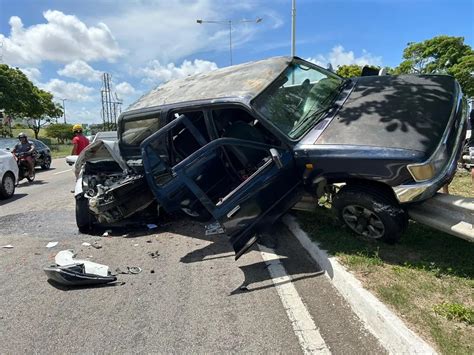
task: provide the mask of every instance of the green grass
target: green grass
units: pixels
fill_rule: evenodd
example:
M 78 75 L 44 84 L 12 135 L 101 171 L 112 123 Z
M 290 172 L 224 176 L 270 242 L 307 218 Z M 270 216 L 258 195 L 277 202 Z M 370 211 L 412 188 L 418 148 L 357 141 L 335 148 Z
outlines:
M 314 212 L 298 212 L 297 217 L 302 227 L 312 239 L 318 242 L 322 248 L 334 255 L 352 272 L 360 279 L 366 288 L 370 290 L 391 307 L 420 334 L 437 348 L 441 353 L 474 353 L 474 327 L 472 323 L 474 304 L 474 245 L 466 241 L 413 222 L 409 226 L 399 243 L 394 245 L 360 240 L 347 230 L 327 208 L 321 208 Z M 461 173 L 457 175 L 450 187 L 450 193 L 472 195 L 472 187 L 469 175 Z M 468 193 L 464 193 L 467 184 Z
M 54 144 L 50 146 L 51 150 L 51 154 L 53 159 L 58 158 L 63 158 L 71 154 L 72 149 L 72 145 L 70 144 L 61 144 L 63 145 L 58 144 Z

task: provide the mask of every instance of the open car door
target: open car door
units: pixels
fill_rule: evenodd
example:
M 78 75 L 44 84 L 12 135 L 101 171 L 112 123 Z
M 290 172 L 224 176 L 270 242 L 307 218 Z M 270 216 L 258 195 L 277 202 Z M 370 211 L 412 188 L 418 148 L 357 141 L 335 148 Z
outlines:
M 147 180 L 159 203 L 169 212 L 187 208 L 196 213 L 201 208 L 220 223 L 225 230 L 235 251 L 237 259 L 256 242 L 261 233 L 300 199 L 300 180 L 297 176 L 291 151 L 262 143 L 232 138 L 221 138 L 207 142 L 188 119 L 182 116 L 161 129 L 142 143 L 141 147 Z M 185 128 L 178 131 L 182 133 L 187 129 L 194 137 L 196 150 L 183 159 L 176 159 L 173 142 L 176 136 L 173 132 L 180 123 Z

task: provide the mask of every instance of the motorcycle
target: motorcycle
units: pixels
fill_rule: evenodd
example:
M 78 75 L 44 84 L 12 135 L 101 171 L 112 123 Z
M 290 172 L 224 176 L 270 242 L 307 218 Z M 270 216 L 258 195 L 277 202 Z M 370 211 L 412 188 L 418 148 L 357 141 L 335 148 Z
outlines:
M 35 170 L 33 167 L 33 172 L 31 177 L 29 174 L 29 170 L 28 165 L 27 156 L 31 154 L 27 153 L 15 153 L 14 155 L 16 159 L 18 166 L 19 173 L 18 176 L 18 181 L 20 181 L 25 178 L 30 182 L 34 181 L 35 177 Z M 32 153 L 31 155 L 34 160 L 34 156 Z

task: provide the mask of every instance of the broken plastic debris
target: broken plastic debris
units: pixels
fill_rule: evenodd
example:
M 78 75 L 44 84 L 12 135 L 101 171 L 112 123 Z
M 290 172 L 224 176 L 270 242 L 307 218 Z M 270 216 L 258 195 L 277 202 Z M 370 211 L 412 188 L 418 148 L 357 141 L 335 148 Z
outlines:
M 216 222 L 209 224 L 205 226 L 205 235 L 207 236 L 209 235 L 220 234 L 224 233 L 224 230 L 217 220 Z
M 3 248 L 10 249 L 15 247 L 12 245 L 5 245 L 1 247 Z
M 153 229 L 159 227 L 155 224 L 147 224 L 147 226 L 149 229 Z
M 47 248 L 51 248 L 56 246 L 58 243 L 59 242 L 49 242 L 46 246 Z
M 110 230 L 106 230 L 102 235 L 102 237 L 109 237 L 111 232 L 113 231 Z
M 55 258 L 56 265 L 52 265 L 51 267 L 45 267 L 44 270 L 49 279 L 53 280 L 63 285 L 70 286 L 76 286 L 96 284 L 103 284 L 116 281 L 116 277 L 108 274 L 108 266 L 92 262 L 86 260 L 74 259 L 75 253 L 71 250 L 63 250 L 58 253 Z
M 91 244 L 87 242 L 83 242 L 82 245 L 85 246 L 91 246 Z
M 74 259 L 75 253 L 71 250 L 63 250 L 58 253 L 55 258 L 56 264 L 60 266 L 65 266 L 77 264 L 84 264 L 85 268 L 85 272 L 89 274 L 93 274 L 101 276 L 108 276 L 108 266 L 100 264 L 86 260 Z
M 102 245 L 97 242 L 94 242 L 91 246 L 96 249 L 101 249 L 102 247 Z

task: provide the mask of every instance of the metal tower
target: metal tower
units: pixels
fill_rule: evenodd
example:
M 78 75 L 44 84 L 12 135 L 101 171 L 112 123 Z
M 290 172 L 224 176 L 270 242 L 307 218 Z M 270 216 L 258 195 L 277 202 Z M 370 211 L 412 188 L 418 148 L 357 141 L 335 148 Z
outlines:
M 104 131 L 110 131 L 117 130 L 117 119 L 121 112 L 121 106 L 123 101 L 119 99 L 116 93 L 112 92 L 111 85 L 111 75 L 108 73 L 103 73 L 102 77 L 103 85 L 102 83 L 101 93 L 102 109 L 101 114 L 103 122 L 103 127 Z

